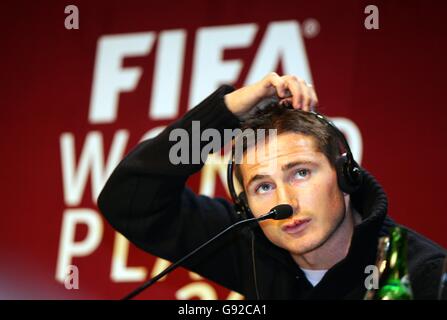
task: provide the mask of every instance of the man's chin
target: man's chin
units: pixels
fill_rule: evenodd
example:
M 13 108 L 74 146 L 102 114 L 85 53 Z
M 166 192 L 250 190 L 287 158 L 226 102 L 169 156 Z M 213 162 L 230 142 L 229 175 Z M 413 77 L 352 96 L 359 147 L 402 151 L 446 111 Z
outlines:
M 295 241 L 293 242 L 288 244 L 286 248 L 285 249 L 289 251 L 291 254 L 296 255 L 303 255 L 312 252 L 317 249 L 321 246 L 323 241 Z

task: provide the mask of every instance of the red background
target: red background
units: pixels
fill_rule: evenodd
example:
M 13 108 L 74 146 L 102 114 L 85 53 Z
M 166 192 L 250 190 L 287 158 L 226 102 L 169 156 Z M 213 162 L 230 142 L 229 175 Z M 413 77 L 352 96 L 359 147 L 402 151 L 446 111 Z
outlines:
M 227 50 L 224 59 L 242 59 L 244 66 L 236 85 L 243 83 L 267 25 L 272 21 L 317 19 L 321 29 L 316 38 L 304 38 L 311 74 L 325 114 L 350 118 L 361 129 L 363 140 L 363 165 L 379 179 L 389 196 L 389 212 L 393 218 L 447 247 L 447 237 L 444 230 L 447 225 L 443 199 L 447 174 L 443 167 L 447 160 L 446 139 L 445 77 L 447 52 L 445 18 L 447 7 L 439 1 L 196 1 L 102 1 L 14 1 L 2 6 L 0 23 L 1 41 L 1 106 L 0 111 L 1 181 L 2 213 L 0 217 L 0 298 L 48 299 L 119 298 L 137 286 L 136 282 L 116 283 L 110 279 L 114 232 L 104 221 L 104 234 L 100 245 L 91 255 L 72 259 L 80 271 L 80 290 L 66 290 L 63 285 L 55 280 L 55 273 L 63 214 L 68 207 L 64 202 L 59 138 L 62 133 L 69 132 L 75 136 L 76 152 L 80 152 L 87 134 L 93 131 L 102 132 L 105 151 L 109 148 L 116 131 L 124 128 L 130 131 L 127 152 L 151 128 L 168 123 L 175 119 L 153 121 L 147 115 L 153 79 L 155 50 L 145 57 L 125 59 L 124 66 L 140 66 L 144 71 L 136 89 L 120 95 L 118 120 L 111 124 L 94 125 L 87 122 L 98 38 L 103 35 L 178 29 L 186 29 L 187 37 L 180 107 L 181 114 L 186 111 L 190 85 L 195 32 L 201 27 L 253 23 L 260 25 L 254 43 L 247 49 Z M 177 289 L 193 281 L 184 270 L 177 270 L 165 280 L 143 294 L 142 298 L 173 299 Z M 364 26 L 364 8 L 369 4 L 375 4 L 380 10 L 380 30 L 366 30 Z M 80 14 L 80 30 L 64 29 L 65 5 L 77 4 Z M 152 267 L 155 259 L 131 246 L 127 265 Z M 79 207 L 96 209 L 88 183 Z M 227 298 L 228 291 L 213 284 L 221 299 Z M 75 238 L 80 242 L 87 232 L 80 225 Z M 199 181 L 196 175 L 190 185 L 197 190 Z M 220 181 L 217 186 L 217 194 L 224 195 Z

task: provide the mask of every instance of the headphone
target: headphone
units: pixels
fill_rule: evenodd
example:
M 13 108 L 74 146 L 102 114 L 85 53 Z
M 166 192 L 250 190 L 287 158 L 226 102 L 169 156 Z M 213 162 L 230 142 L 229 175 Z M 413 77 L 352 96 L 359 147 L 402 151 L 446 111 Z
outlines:
M 316 117 L 322 124 L 330 128 L 341 143 L 345 152 L 337 157 L 335 164 L 338 185 L 341 191 L 348 194 L 352 194 L 361 186 L 363 179 L 363 174 L 361 169 L 357 162 L 355 161 L 348 143 L 344 135 L 333 123 L 324 116 L 314 111 L 309 111 L 309 113 Z M 243 220 L 253 216 L 249 207 L 245 192 L 242 192 L 238 195 L 235 189 L 233 178 L 235 163 L 235 143 L 233 137 L 231 158 L 227 168 L 227 182 L 229 190 L 234 206 L 236 212 Z

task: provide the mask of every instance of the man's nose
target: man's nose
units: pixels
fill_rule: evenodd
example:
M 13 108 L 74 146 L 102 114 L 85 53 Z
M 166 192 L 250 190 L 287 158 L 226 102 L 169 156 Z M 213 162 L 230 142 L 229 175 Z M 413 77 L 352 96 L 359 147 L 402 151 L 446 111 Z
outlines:
M 299 210 L 299 205 L 297 197 L 293 188 L 289 186 L 282 186 L 277 188 L 277 198 L 278 204 L 288 204 L 292 206 L 294 216 Z

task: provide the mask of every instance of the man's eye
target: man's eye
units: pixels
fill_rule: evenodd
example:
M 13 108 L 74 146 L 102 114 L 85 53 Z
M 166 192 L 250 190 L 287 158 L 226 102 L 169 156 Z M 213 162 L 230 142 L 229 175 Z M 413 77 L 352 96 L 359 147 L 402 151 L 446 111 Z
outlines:
M 310 170 L 306 169 L 298 169 L 294 174 L 294 178 L 299 179 L 303 179 L 307 177 L 310 173 Z
M 272 190 L 272 185 L 270 184 L 265 183 L 260 185 L 255 189 L 255 191 L 256 193 L 261 194 L 266 193 Z

